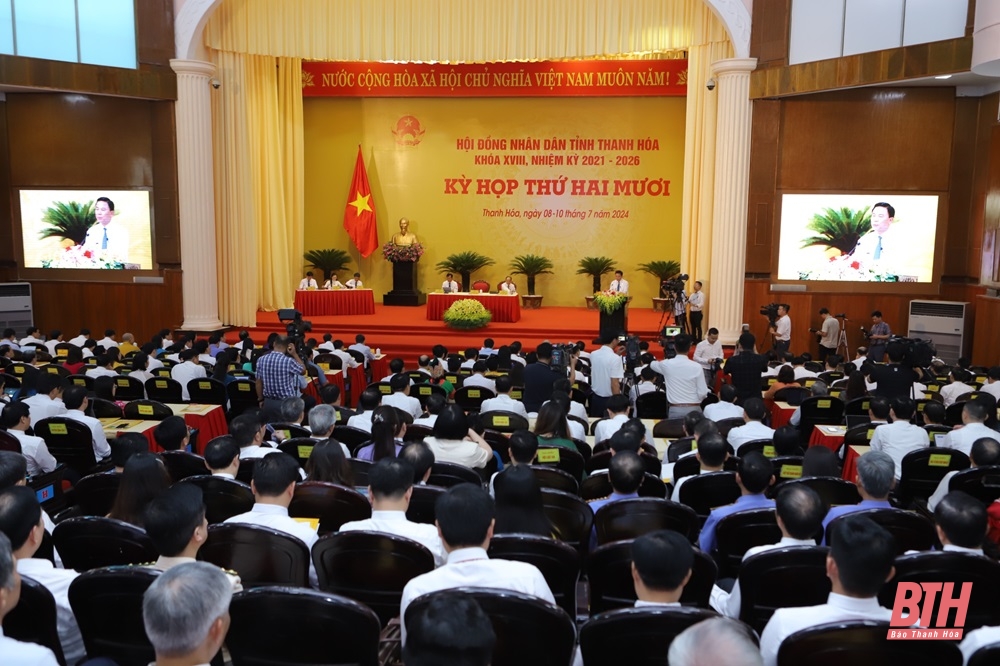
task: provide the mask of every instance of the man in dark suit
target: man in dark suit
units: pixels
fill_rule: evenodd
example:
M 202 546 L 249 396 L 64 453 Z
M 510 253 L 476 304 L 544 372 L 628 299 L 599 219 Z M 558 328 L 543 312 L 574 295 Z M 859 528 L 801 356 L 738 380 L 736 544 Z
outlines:
M 725 362 L 724 373 L 730 377 L 730 381 L 737 389 L 737 404 L 742 404 L 745 399 L 752 397 L 761 398 L 761 376 L 767 369 L 767 357 L 754 353 L 755 337 L 748 331 L 742 334 L 739 339 L 740 351 Z

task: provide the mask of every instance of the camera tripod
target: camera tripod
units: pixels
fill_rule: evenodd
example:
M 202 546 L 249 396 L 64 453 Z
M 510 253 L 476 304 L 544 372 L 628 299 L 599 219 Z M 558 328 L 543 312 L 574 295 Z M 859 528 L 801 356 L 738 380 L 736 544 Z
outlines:
M 850 362 L 849 349 L 847 336 L 846 325 L 849 320 L 845 316 L 842 323 L 838 321 L 839 329 L 838 343 L 836 349 L 836 353 L 841 355 L 844 363 Z M 843 348 L 843 352 L 841 354 L 841 348 Z

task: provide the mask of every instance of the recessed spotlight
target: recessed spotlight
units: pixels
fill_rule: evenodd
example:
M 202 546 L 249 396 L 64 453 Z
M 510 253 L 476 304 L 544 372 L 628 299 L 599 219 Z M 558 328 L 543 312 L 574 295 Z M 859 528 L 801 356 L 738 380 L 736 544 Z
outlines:
M 934 78 L 940 80 L 945 80 L 950 79 L 952 75 L 948 75 L 935 76 Z

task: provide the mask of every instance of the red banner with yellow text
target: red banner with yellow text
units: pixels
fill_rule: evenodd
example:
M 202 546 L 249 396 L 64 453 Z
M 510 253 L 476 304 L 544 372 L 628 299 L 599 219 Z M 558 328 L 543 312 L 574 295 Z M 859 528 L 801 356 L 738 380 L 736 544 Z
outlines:
M 307 61 L 302 63 L 303 96 L 308 97 L 644 97 L 685 96 L 687 84 L 687 59 L 627 60 L 551 61 L 471 64 L 453 64 Z

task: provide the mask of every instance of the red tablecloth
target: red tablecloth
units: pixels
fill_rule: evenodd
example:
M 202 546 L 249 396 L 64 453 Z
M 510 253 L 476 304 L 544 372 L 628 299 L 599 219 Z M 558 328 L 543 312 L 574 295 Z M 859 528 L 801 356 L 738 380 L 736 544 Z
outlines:
M 294 306 L 305 316 L 346 315 L 375 314 L 373 290 L 369 289 L 338 289 L 336 290 L 297 290 L 295 294 Z
M 360 398 L 361 393 L 367 385 L 367 379 L 363 365 L 358 365 L 357 367 L 348 369 L 348 376 L 349 384 L 347 394 L 344 400 L 343 404 L 348 407 L 352 408 L 356 406 Z
M 228 427 L 223 408 L 217 405 L 213 406 L 204 414 L 187 413 L 183 408 L 188 407 L 192 408 L 209 407 L 206 405 L 192 404 L 190 405 L 169 405 L 176 414 L 180 412 L 189 428 L 198 428 L 197 447 L 195 453 L 203 455 L 207 442 L 216 437 L 228 434 Z M 157 453 L 163 450 L 155 441 L 154 432 L 155 428 L 150 428 L 142 433 L 148 439 L 150 446 L 150 451 Z
M 342 371 L 336 371 L 332 373 L 325 373 L 328 381 L 340 387 L 341 395 L 346 397 L 344 374 Z M 307 386 L 303 391 L 304 395 L 312 396 L 318 403 L 322 403 L 319 393 L 320 386 L 318 380 L 311 380 Z
M 796 408 L 789 406 L 785 403 L 774 402 L 770 404 L 771 420 L 771 427 L 776 430 L 781 427 L 789 424 L 790 418 L 794 413 Z
M 502 322 L 517 322 L 520 318 L 520 298 L 516 295 L 511 296 L 491 294 L 444 293 L 430 293 L 427 300 L 426 315 L 427 320 L 441 320 L 444 312 L 451 304 L 458 300 L 467 299 L 477 300 L 485 306 L 493 315 L 493 321 Z
M 377 358 L 370 362 L 371 368 L 371 374 L 373 381 L 377 382 L 388 376 L 390 374 L 389 363 L 390 359 L 388 354 L 383 354 L 381 357 Z M 359 391 L 357 395 L 361 395 Z
M 809 447 L 820 445 L 829 448 L 834 451 L 838 451 L 844 440 L 844 434 L 832 434 L 824 432 L 820 426 L 814 426 L 813 430 L 810 436 L 809 443 Z
M 857 474 L 857 461 L 860 455 L 870 450 L 870 446 L 860 446 L 856 445 L 846 447 L 844 458 L 844 463 L 842 473 L 842 478 L 849 481 L 854 482 Z

